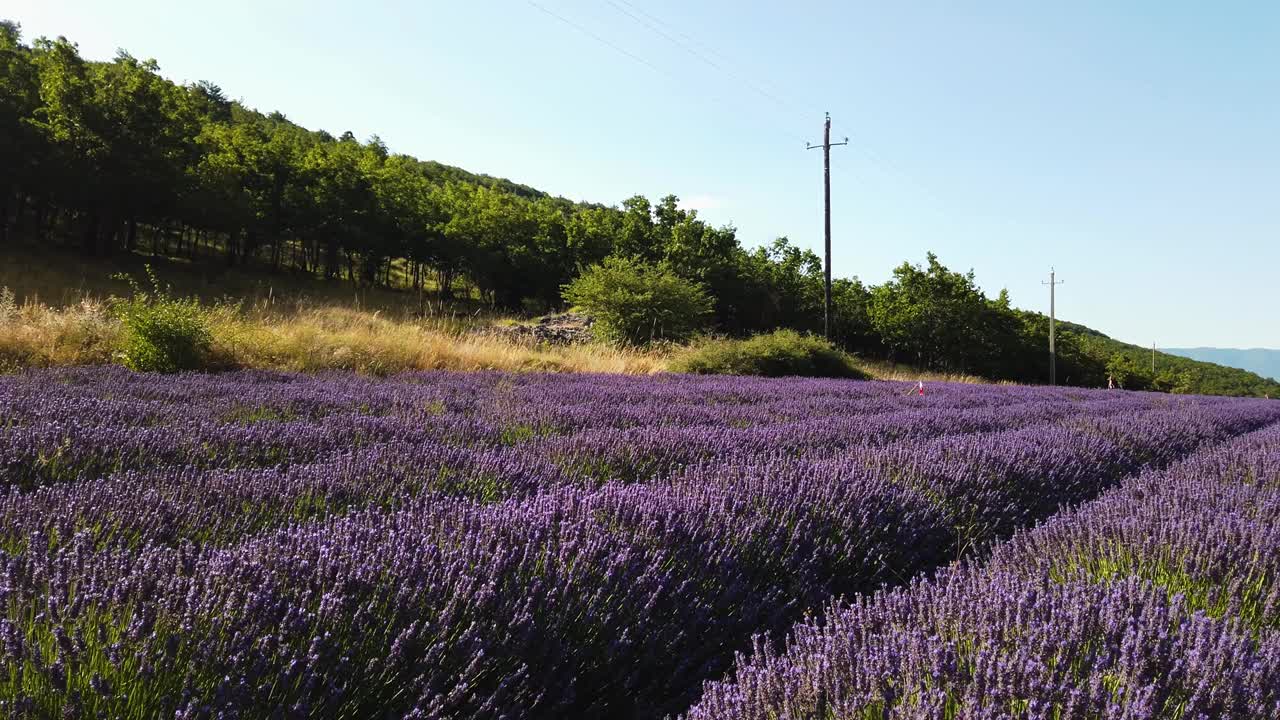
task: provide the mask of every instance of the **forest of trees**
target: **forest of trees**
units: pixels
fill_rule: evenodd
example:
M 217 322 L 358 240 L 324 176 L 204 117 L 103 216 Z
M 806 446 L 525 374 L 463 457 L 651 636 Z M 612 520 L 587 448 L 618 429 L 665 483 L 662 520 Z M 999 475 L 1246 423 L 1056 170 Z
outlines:
M 365 141 L 302 128 L 278 112 L 264 114 L 234 101 L 211 81 L 180 85 L 160 76 L 158 64 L 120 51 L 110 63 L 86 60 L 66 38 L 24 41 L 17 23 L 1 22 L 0 35 L 0 244 L 98 256 L 142 252 L 321 277 L 362 286 L 386 285 L 438 294 L 443 300 L 458 292 L 510 311 L 541 311 L 562 306 L 561 288 L 584 269 L 614 256 L 667 267 L 704 287 L 713 300 L 712 327 L 721 334 L 746 335 L 781 327 L 818 332 L 822 322 L 821 259 L 781 237 L 765 247 L 745 248 L 732 227 L 712 227 L 669 195 L 654 203 L 639 195 L 612 206 L 571 202 L 512 182 L 394 153 L 375 136 Z M 969 274 L 952 272 L 930 254 L 925 265 L 902 264 L 885 284 L 869 288 L 855 278 L 833 280 L 834 338 L 854 352 L 938 370 L 1037 382 L 1047 379 L 1047 318 L 1012 308 L 1006 294 L 988 299 Z M 1107 374 L 1123 373 L 1130 386 L 1183 391 L 1197 389 L 1196 366 L 1149 377 L 1124 362 L 1124 352 L 1083 331 L 1059 333 L 1059 378 L 1071 384 L 1105 386 Z M 1280 382 L 1254 386 L 1244 381 L 1246 393 L 1280 392 Z

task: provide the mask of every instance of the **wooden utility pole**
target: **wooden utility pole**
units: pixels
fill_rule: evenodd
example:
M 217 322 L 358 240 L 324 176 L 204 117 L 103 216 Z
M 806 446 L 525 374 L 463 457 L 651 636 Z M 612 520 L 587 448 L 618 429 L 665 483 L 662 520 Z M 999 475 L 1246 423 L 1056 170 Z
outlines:
M 848 144 L 848 137 L 844 142 L 830 143 L 830 133 L 831 121 L 829 113 L 825 113 L 824 138 L 822 145 L 806 145 L 806 149 L 822 148 L 824 163 L 824 298 L 824 335 L 829 341 L 831 337 L 831 321 L 832 313 L 831 290 L 831 212 L 830 189 L 830 147 Z
M 1056 385 L 1056 358 L 1055 335 L 1056 312 L 1055 307 L 1055 297 L 1056 285 L 1064 283 L 1061 281 L 1056 281 L 1055 276 L 1055 270 L 1051 267 L 1050 279 L 1047 283 L 1042 281 L 1042 284 L 1050 286 L 1050 313 L 1049 336 L 1050 370 L 1050 385 Z

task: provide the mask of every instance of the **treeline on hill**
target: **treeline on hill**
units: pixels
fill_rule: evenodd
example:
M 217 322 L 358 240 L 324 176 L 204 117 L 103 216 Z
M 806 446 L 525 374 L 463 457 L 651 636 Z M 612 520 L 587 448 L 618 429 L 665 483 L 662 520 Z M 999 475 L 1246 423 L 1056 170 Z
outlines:
M 176 84 L 160 76 L 158 65 L 121 52 L 110 62 L 89 61 L 65 38 L 24 43 L 16 23 L 0 25 L 0 242 L 79 252 L 91 256 L 143 252 L 330 278 L 363 286 L 392 286 L 449 297 L 462 292 L 498 307 L 534 312 L 561 306 L 563 287 L 586 269 L 613 258 L 664 268 L 702 287 L 712 301 L 710 324 L 720 334 L 743 336 L 779 328 L 821 330 L 822 276 L 820 258 L 781 237 L 766 247 L 743 248 L 733 227 L 711 227 L 670 195 L 654 203 L 638 195 L 615 207 L 572 202 L 511 182 L 391 152 L 376 136 L 366 142 L 300 127 L 279 113 L 264 114 L 232 101 L 213 83 Z M 948 270 L 930 253 L 925 266 L 902 264 L 887 283 L 869 288 L 854 277 L 833 280 L 834 338 L 847 350 L 930 369 L 1037 383 L 1048 378 L 1047 318 L 1012 308 L 1005 292 L 990 300 L 968 275 Z M 1157 374 L 1145 370 L 1135 349 L 1081 328 L 1059 332 L 1059 379 L 1073 385 L 1103 386 L 1110 374 L 1127 387 L 1183 392 L 1280 393 L 1280 383 L 1204 363 L 1164 355 Z

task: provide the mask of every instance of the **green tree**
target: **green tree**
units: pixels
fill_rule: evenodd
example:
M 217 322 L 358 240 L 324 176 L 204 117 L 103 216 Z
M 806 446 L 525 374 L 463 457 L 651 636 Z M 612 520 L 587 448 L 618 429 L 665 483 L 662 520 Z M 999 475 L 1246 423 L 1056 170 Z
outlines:
M 445 221 L 430 181 L 421 171 L 415 159 L 404 155 L 389 156 L 374 170 L 373 187 L 377 203 L 377 214 L 380 220 L 380 231 L 387 240 L 389 254 L 405 258 L 411 262 L 411 279 L 413 290 L 423 290 L 427 269 L 437 263 L 443 251 L 441 224 Z
M 1144 390 L 1150 388 L 1152 379 L 1148 372 L 1132 357 L 1123 353 L 1116 353 L 1111 356 L 1106 365 L 1107 372 L 1114 381 L 1117 387 L 1130 390 Z
M 983 332 L 989 307 L 987 300 L 976 285 L 973 271 L 963 274 L 951 271 L 941 264 L 933 253 L 928 253 L 926 267 L 905 263 L 895 269 L 892 280 L 872 290 L 869 309 L 870 322 L 892 355 L 923 367 L 960 372 L 972 371 L 985 358 Z
M 270 268 L 279 269 L 289 236 L 298 234 L 307 220 L 315 221 L 315 208 L 306 159 L 315 142 L 307 133 L 278 115 L 268 117 L 243 113 L 237 121 L 206 123 L 199 139 L 203 153 L 200 169 L 205 188 L 217 188 L 213 197 L 229 203 L 234 219 L 218 228 L 228 233 L 227 260 L 232 263 L 245 261 L 261 247 L 270 248 Z
M 309 204 L 304 222 L 305 234 L 314 239 L 325 278 L 339 278 L 345 263 L 348 277 L 354 284 L 360 282 L 359 250 L 368 248 L 374 237 L 374 215 L 376 204 L 372 180 L 362 162 L 366 149 L 351 136 L 339 140 L 315 143 L 302 156 L 302 171 L 306 178 Z
M 621 233 L 615 242 L 614 252 L 619 255 L 640 258 L 649 262 L 657 262 L 661 256 L 661 252 L 655 241 L 655 227 L 651 205 L 647 199 L 639 195 L 626 199 L 622 204 L 622 214 Z
M 456 203 L 452 206 L 452 216 L 446 226 L 446 232 L 455 234 L 465 248 L 466 268 L 473 281 L 490 303 L 514 306 L 537 281 L 527 273 L 538 273 L 541 269 L 536 250 L 537 223 L 529 211 L 528 200 L 484 186 L 470 186 L 455 194 Z
M 34 42 L 33 62 L 37 70 L 39 93 L 42 103 L 31 119 L 31 125 L 40 133 L 48 149 L 40 181 L 46 191 L 38 195 L 36 215 L 37 234 L 43 234 L 44 219 L 50 216 L 49 207 L 55 205 L 87 213 L 87 227 L 83 230 L 84 248 L 89 253 L 97 252 L 97 213 L 104 174 L 102 165 L 107 151 L 104 141 L 97 129 L 101 124 L 98 111 L 93 102 L 93 90 L 89 64 L 81 58 L 77 46 L 62 37 L 52 41 L 42 38 Z
M 781 236 L 768 245 L 759 247 L 750 252 L 738 252 L 734 287 L 723 289 L 718 299 L 732 308 L 731 312 L 721 312 L 723 328 L 738 334 L 762 332 L 775 327 L 787 327 L 808 331 L 820 331 L 822 327 L 822 261 L 811 251 L 801 249 L 791 244 L 788 238 Z
M 100 243 L 109 251 L 115 247 L 108 234 L 119 227 L 124 245 L 130 250 L 136 246 L 140 221 L 162 227 L 175 215 L 185 179 L 185 170 L 194 155 L 194 138 L 198 130 L 198 119 L 186 93 L 180 88 L 159 76 L 159 67 L 155 60 L 140 60 L 121 50 L 112 63 L 94 65 L 95 104 L 100 111 L 100 135 L 104 140 L 106 152 L 102 159 L 103 179 L 108 184 L 99 209 L 106 223 Z
M 30 51 L 21 42 L 20 28 L 15 22 L 0 21 L 0 167 L 6 168 L 0 186 L 0 244 L 8 240 L 11 228 L 21 220 L 28 197 L 41 191 L 37 184 L 38 169 L 44 165 L 48 150 L 43 138 L 34 125 L 35 115 L 41 103 L 39 76 Z
M 581 207 L 568 218 L 565 225 L 566 239 L 575 265 L 575 269 L 599 263 L 613 251 L 615 244 L 622 233 L 623 214 L 614 208 L 595 206 Z
M 643 345 L 657 340 L 684 341 L 703 328 L 712 311 L 713 303 L 701 285 L 681 277 L 668 268 L 625 257 L 609 257 L 601 264 L 586 269 L 580 276 L 564 287 L 564 298 L 570 303 L 583 309 L 594 317 L 596 331 L 603 340 L 630 345 Z

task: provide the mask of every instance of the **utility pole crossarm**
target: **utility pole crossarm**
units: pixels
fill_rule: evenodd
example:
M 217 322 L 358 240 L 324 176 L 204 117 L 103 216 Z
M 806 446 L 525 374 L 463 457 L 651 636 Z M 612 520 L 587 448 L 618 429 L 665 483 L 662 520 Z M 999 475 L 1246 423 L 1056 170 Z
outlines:
M 848 137 L 842 142 L 834 143 L 830 142 L 830 131 L 831 121 L 829 113 L 825 113 L 824 138 L 822 145 L 806 144 L 806 150 L 819 148 L 823 148 L 824 166 L 824 323 L 824 335 L 829 341 L 831 337 L 831 319 L 832 313 L 831 290 L 831 212 L 830 189 L 830 150 L 832 146 L 848 145 Z

